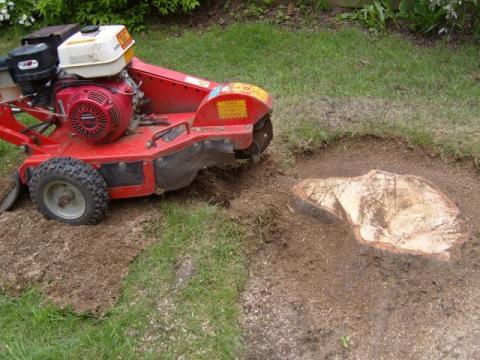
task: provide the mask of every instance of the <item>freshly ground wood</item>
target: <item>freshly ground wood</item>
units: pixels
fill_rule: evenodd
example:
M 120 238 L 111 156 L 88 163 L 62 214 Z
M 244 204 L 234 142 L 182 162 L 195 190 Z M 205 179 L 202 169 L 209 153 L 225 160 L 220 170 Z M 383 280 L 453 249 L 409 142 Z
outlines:
M 460 210 L 447 196 L 437 189 L 435 185 L 419 176 L 401 175 L 379 170 L 372 170 L 362 176 L 306 179 L 294 186 L 293 191 L 300 207 L 309 210 L 313 206 L 316 214 L 321 218 L 326 217 L 329 221 L 333 216 L 351 225 L 357 239 L 369 245 L 388 250 L 436 256 L 445 260 L 449 259 L 449 248 L 460 244 L 468 239 L 468 232 L 460 216 Z

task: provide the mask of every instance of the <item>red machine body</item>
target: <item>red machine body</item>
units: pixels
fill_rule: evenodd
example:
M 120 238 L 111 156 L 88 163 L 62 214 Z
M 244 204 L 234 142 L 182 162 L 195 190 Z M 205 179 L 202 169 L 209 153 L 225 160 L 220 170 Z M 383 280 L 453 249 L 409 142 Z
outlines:
M 268 93 L 253 85 L 235 83 L 222 85 L 218 83 L 148 64 L 135 57 L 127 69 L 129 75 L 138 85 L 147 101 L 141 113 L 148 126 L 138 126 L 133 132 L 126 131 L 132 118 L 131 89 L 127 83 L 104 79 L 100 84 L 64 87 L 55 93 L 55 112 L 31 105 L 26 97 L 10 103 L 0 103 L 0 138 L 22 148 L 28 156 L 18 170 L 21 183 L 26 184 L 31 171 L 47 160 L 58 157 L 72 157 L 87 163 L 99 171 L 106 180 L 110 199 L 114 199 L 143 196 L 181 188 L 189 184 L 201 168 L 232 162 L 239 153 L 241 158 L 255 151 L 261 152 L 270 143 L 272 130 L 269 117 L 272 109 L 272 100 Z M 55 129 L 47 135 L 26 127 L 15 118 L 12 107 L 29 114 L 44 122 L 55 123 Z M 252 149 L 253 143 L 259 149 Z
M 62 114 L 66 115 L 65 123 L 77 136 L 87 141 L 95 143 L 107 143 L 116 140 L 126 132 L 134 113 L 132 105 L 132 93 L 133 89 L 124 82 L 114 81 L 103 81 L 98 84 L 87 85 L 75 87 L 69 86 L 69 81 L 56 85 L 63 88 L 55 93 L 55 98 L 56 112 Z
M 200 169 L 232 163 L 237 159 L 256 159 L 267 147 L 273 136 L 270 118 L 272 99 L 267 92 L 253 85 L 238 83 L 223 84 L 144 63 L 135 57 L 133 49 L 134 40 L 123 25 L 88 26 L 82 29 L 77 26 L 64 25 L 43 29 L 26 37 L 26 44 L 11 51 L 7 57 L 0 57 L 0 138 L 20 147 L 27 155 L 14 177 L 15 187 L 7 189 L 7 195 L 0 194 L 0 213 L 10 208 L 14 203 L 22 187 L 28 187 L 32 200 L 45 216 L 72 224 L 94 224 L 102 218 L 108 207 L 109 199 L 136 197 L 180 189 L 190 184 Z M 16 114 L 26 113 L 41 121 L 28 127 L 18 120 Z

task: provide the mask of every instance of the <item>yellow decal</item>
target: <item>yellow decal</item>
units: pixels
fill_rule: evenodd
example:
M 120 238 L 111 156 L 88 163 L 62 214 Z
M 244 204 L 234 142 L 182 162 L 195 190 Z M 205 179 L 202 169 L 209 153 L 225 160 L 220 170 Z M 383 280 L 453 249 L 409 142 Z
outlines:
M 263 102 L 267 102 L 269 95 L 266 91 L 254 85 L 241 83 L 234 83 L 232 84 L 231 85 L 231 90 L 234 92 L 249 95 L 256 98 L 261 101 Z
M 248 116 L 247 108 L 245 100 L 231 100 L 227 101 L 221 101 L 217 102 L 218 115 L 220 119 L 236 119 L 247 118 Z
M 131 43 L 133 40 L 132 36 L 130 34 L 127 29 L 128 28 L 123 28 L 116 36 L 118 41 L 122 48 L 123 49 L 127 48 Z
M 134 48 L 132 47 L 126 51 L 124 55 L 124 59 L 126 64 L 129 64 L 133 58 L 134 56 Z
M 95 38 L 89 38 L 87 39 L 82 39 L 72 40 L 67 42 L 67 45 L 73 45 L 83 43 L 95 42 Z

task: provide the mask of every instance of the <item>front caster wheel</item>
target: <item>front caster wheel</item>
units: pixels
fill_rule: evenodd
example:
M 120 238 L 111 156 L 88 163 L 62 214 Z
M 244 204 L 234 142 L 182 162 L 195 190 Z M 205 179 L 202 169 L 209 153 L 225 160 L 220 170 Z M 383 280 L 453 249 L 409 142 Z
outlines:
M 90 165 L 74 158 L 54 158 L 43 163 L 33 171 L 28 184 L 30 195 L 40 212 L 48 218 L 60 220 L 71 225 L 95 224 L 103 218 L 108 207 L 108 193 L 105 181 L 101 175 Z

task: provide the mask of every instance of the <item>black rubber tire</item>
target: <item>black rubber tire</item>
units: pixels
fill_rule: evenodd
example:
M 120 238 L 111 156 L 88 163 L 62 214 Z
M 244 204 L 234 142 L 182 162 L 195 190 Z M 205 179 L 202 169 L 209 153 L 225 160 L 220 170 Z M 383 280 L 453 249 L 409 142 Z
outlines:
M 270 118 L 270 114 L 268 114 L 256 123 L 253 129 L 253 143 L 248 149 L 235 151 L 235 155 L 236 159 L 253 159 L 257 158 L 263 153 L 270 143 L 273 137 L 273 130 L 272 123 Z
M 270 115 L 266 115 L 260 122 L 255 125 L 254 130 L 254 141 L 259 144 L 259 148 L 260 154 L 264 152 L 270 143 L 273 137 L 273 128 L 271 120 Z M 265 140 L 264 135 L 268 135 Z
M 95 224 L 101 220 L 104 216 L 108 207 L 108 194 L 106 182 L 100 174 L 93 167 L 86 163 L 75 158 L 63 157 L 50 159 L 34 169 L 28 183 L 29 191 L 32 200 L 38 208 L 41 213 L 48 218 L 62 221 L 70 225 L 78 225 Z M 73 219 L 63 218 L 52 212 L 47 206 L 43 198 L 43 194 L 47 185 L 55 181 L 61 181 L 66 182 L 74 186 L 81 192 L 86 204 L 86 208 L 84 212 L 80 217 Z

